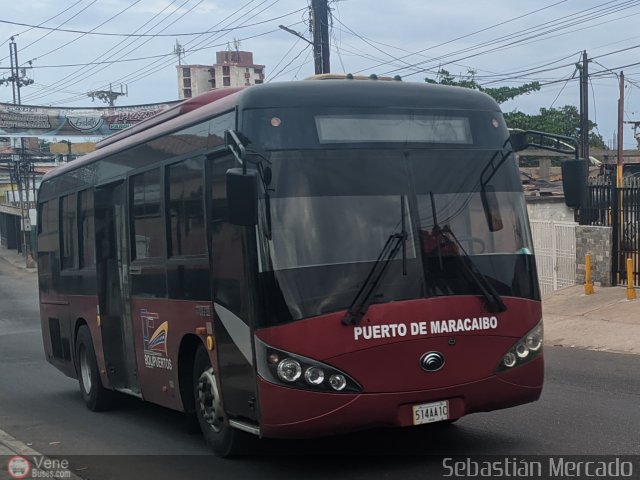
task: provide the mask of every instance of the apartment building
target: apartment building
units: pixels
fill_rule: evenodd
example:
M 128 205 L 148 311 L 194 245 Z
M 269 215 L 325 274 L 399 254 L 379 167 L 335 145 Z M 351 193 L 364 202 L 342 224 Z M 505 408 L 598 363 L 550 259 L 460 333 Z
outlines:
M 213 88 L 248 86 L 263 83 L 265 76 L 264 71 L 266 66 L 254 64 L 252 52 L 233 50 L 228 50 L 216 53 L 216 63 L 212 65 L 177 65 L 179 99 L 191 98 Z

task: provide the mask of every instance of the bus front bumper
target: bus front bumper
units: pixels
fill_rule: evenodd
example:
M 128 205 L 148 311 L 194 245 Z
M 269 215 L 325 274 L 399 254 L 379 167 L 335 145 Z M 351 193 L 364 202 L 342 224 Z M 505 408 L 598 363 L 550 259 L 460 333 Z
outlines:
M 543 360 L 542 355 L 531 362 L 506 373 L 471 382 L 445 388 L 406 392 L 388 393 L 332 394 L 291 388 L 270 383 L 259 377 L 258 384 L 261 413 L 260 436 L 274 438 L 308 438 L 380 427 L 413 426 L 413 405 L 445 400 L 449 401 L 449 419 L 456 419 L 471 413 L 501 409 L 536 401 L 542 392 Z

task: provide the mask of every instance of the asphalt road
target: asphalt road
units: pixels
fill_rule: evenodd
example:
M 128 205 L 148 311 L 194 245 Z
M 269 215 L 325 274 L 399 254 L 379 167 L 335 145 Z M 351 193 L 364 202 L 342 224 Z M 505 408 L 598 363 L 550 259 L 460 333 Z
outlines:
M 558 348 L 546 348 L 546 384 L 541 400 L 533 404 L 496 412 L 471 415 L 452 425 L 374 431 L 307 441 L 265 441 L 258 455 L 240 460 L 223 460 L 210 456 L 200 436 L 186 434 L 180 414 L 128 398 L 118 410 L 94 414 L 84 407 L 76 382 L 64 376 L 45 361 L 39 324 L 36 274 L 15 268 L 0 258 L 0 428 L 44 454 L 69 458 L 81 477 L 89 479 L 127 478 L 210 478 L 213 471 L 217 478 L 376 478 L 425 478 L 431 472 L 441 472 L 441 456 L 448 455 L 490 454 L 497 455 L 553 454 L 557 455 L 640 454 L 640 356 Z M 107 457 L 103 455 L 125 455 L 129 457 Z

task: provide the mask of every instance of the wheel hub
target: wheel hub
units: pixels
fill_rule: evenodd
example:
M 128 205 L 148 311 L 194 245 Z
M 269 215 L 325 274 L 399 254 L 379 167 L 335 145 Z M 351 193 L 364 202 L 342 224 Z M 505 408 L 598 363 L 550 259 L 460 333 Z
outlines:
M 80 365 L 80 371 L 82 379 L 82 385 L 85 392 L 88 396 L 91 392 L 92 386 L 91 374 L 90 367 L 87 354 L 87 349 L 83 346 L 80 351 L 80 357 L 79 361 Z
M 198 382 L 197 395 L 198 408 L 202 417 L 215 432 L 220 432 L 224 424 L 223 410 L 215 376 L 213 369 L 209 368 L 201 374 Z

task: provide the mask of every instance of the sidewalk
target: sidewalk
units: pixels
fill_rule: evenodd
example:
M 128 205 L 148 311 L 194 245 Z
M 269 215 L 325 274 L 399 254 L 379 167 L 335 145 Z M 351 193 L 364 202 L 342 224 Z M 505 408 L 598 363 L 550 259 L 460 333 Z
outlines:
M 626 300 L 626 287 L 595 287 L 595 293 L 591 295 L 584 295 L 584 286 L 576 285 L 559 290 L 544 297 L 542 303 L 546 345 L 558 345 L 623 353 L 640 354 L 640 291 L 636 291 L 638 300 Z
M 6 432 L 0 429 L 0 480 L 11 480 L 15 478 L 25 478 L 17 474 L 15 465 L 22 468 L 24 464 L 22 459 L 29 463 L 29 474 L 26 478 L 64 478 L 72 480 L 82 480 L 68 468 L 48 468 L 43 460 L 47 457 L 11 436 Z M 17 457 L 21 457 L 16 464 L 11 459 Z M 38 469 L 38 464 L 42 467 Z M 13 475 L 9 472 L 13 471 Z
M 32 272 L 36 272 L 38 268 L 26 268 L 26 259 L 24 255 L 16 250 L 11 250 L 0 244 L 0 257 L 10 263 L 14 266 L 21 269 Z

